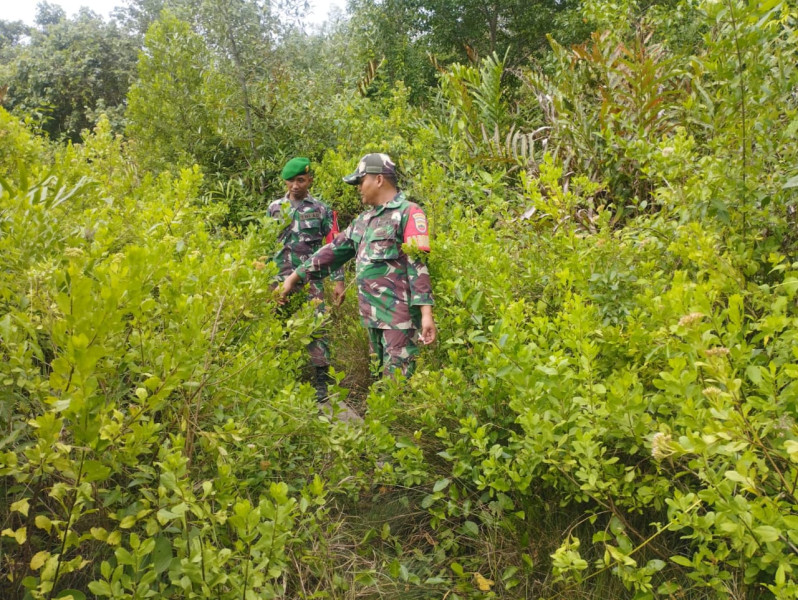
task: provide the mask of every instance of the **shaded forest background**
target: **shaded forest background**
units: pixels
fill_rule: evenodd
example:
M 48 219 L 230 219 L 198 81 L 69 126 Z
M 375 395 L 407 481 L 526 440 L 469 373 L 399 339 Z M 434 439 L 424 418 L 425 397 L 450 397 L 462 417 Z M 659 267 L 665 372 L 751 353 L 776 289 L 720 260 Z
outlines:
M 41 3 L 35 25 L 0 20 L 0 565 L 4 598 L 147 598 L 795 598 L 798 593 L 798 306 L 796 203 L 798 196 L 798 10 L 788 1 L 703 1 L 351 0 L 345 15 L 315 31 L 305 30 L 302 2 L 249 0 L 129 0 L 107 21 L 86 10 L 69 19 L 56 5 Z M 258 260 L 276 250 L 279 225 L 263 217 L 266 204 L 284 192 L 278 173 L 290 156 L 308 155 L 317 167 L 313 191 L 334 206 L 344 226 L 362 209 L 356 193 L 340 181 L 363 153 L 385 151 L 398 160 L 403 188 L 429 215 L 434 246 L 429 256 L 441 340 L 424 352 L 412 379 L 373 382 L 353 287 L 331 316 L 336 392 L 365 416 L 356 426 L 318 416 L 307 377 L 305 344 L 321 325 L 310 305 L 280 312 L 270 284 L 275 268 Z

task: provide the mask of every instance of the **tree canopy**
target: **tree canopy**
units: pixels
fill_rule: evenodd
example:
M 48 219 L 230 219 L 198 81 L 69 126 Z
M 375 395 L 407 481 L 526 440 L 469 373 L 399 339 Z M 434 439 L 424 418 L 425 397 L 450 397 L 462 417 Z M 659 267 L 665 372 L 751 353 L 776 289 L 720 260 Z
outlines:
M 43 130 L 53 137 L 78 141 L 82 131 L 96 123 L 96 115 L 105 112 L 113 122 L 120 124 L 124 114 L 127 93 L 134 76 L 139 41 L 112 22 L 108 23 L 95 14 L 84 9 L 73 18 L 68 18 L 59 6 L 41 2 L 38 7 L 36 26 L 28 27 L 3 22 L 3 79 L 8 88 L 6 102 L 10 108 L 39 117 Z

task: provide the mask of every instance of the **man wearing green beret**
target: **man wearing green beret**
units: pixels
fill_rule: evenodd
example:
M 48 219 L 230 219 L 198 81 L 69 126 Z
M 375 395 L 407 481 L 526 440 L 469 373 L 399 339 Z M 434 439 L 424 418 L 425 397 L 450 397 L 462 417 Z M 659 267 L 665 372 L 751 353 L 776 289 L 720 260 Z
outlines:
M 309 159 L 297 156 L 288 161 L 280 174 L 287 185 L 285 196 L 272 202 L 268 208 L 268 216 L 287 223 L 280 235 L 282 246 L 274 258 L 279 270 L 278 278 L 281 282 L 321 247 L 332 240 L 339 233 L 336 214 L 327 204 L 309 194 L 309 189 L 314 178 Z M 326 334 L 322 333 L 307 346 L 314 369 L 314 384 L 317 400 L 322 403 L 327 395 L 327 386 L 330 381 L 329 371 L 330 361 L 329 345 Z M 308 296 L 318 302 L 317 311 L 324 313 L 324 297 L 323 282 L 319 280 L 308 282 Z M 339 305 L 345 294 L 343 271 L 339 268 L 330 278 L 335 281 L 334 300 Z

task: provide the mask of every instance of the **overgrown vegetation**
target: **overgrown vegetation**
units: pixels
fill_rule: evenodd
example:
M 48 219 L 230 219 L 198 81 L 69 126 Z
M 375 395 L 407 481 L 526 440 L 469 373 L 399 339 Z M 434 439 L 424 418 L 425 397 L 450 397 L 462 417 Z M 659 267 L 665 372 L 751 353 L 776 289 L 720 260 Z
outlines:
M 0 427 L 0 575 L 8 598 L 583 598 L 794 598 L 798 593 L 798 329 L 796 237 L 798 96 L 796 8 L 785 2 L 586 3 L 579 9 L 556 5 L 562 32 L 548 31 L 550 49 L 503 47 L 504 36 L 479 31 L 468 3 L 462 23 L 484 47 L 472 60 L 445 54 L 455 30 L 429 29 L 425 38 L 395 29 L 382 59 L 363 18 L 391 8 L 433 21 L 458 3 L 357 2 L 358 17 L 311 36 L 272 16 L 259 1 L 133 3 L 125 14 L 128 31 L 148 26 L 124 117 L 115 109 L 66 145 L 15 95 L 16 115 L 0 109 Z M 276 170 L 290 154 L 311 154 L 317 164 L 314 192 L 335 206 L 345 223 L 361 209 L 355 194 L 339 180 L 369 151 L 387 151 L 399 161 L 405 191 L 427 209 L 434 241 L 430 259 L 440 340 L 425 352 L 412 380 L 372 382 L 353 291 L 331 317 L 337 392 L 361 411 L 364 423 L 343 423 L 318 415 L 305 374 L 306 341 L 320 324 L 309 305 L 278 312 L 271 283 L 277 226 L 262 217 L 264 203 L 280 192 Z M 20 54 L 20 29 L 3 25 L 4 74 L 31 52 Z

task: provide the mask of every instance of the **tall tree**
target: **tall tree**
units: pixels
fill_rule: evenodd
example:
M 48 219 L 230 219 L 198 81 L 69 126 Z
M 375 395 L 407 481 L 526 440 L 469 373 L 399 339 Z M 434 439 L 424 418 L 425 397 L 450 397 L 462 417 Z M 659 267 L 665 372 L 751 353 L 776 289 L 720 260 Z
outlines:
M 352 15 L 351 32 L 360 40 L 359 51 L 363 62 L 384 57 L 386 61 L 382 76 L 392 81 L 401 79 L 412 88 L 415 102 L 426 96 L 426 89 L 435 85 L 435 69 L 428 59 L 432 55 L 438 65 L 456 62 L 475 62 L 479 59 L 497 54 L 503 57 L 509 48 L 507 66 L 512 67 L 526 62 L 531 55 L 544 53 L 549 48 L 545 35 L 555 32 L 563 16 L 574 11 L 576 0 L 349 0 L 349 10 Z M 588 32 L 569 28 L 567 42 L 580 40 Z
M 349 25 L 350 35 L 357 40 L 353 45 L 362 70 L 370 63 L 380 64 L 384 58 L 384 62 L 376 75 L 376 83 L 386 82 L 386 92 L 396 81 L 401 81 L 410 88 L 412 100 L 419 102 L 426 97 L 429 89 L 435 85 L 435 70 L 429 59 L 430 39 L 435 33 L 424 30 L 424 0 L 350 0 L 349 10 L 352 17 Z
M 31 28 L 21 21 L 6 21 L 0 20 L 0 70 L 0 80 L 6 81 L 9 77 L 2 72 L 8 68 L 22 49 L 21 41 L 29 34 Z
M 423 6 L 421 12 L 423 16 L 422 27 L 433 32 L 432 43 L 438 51 L 464 53 L 467 47 L 484 57 L 495 52 L 502 54 L 510 47 L 518 60 L 546 46 L 545 34 L 553 30 L 555 13 L 568 9 L 573 2 L 552 0 L 448 0 L 420 0 Z
M 217 60 L 220 70 L 237 83 L 237 103 L 242 110 L 244 127 L 242 143 L 250 164 L 254 163 L 256 152 L 256 126 L 253 113 L 253 93 L 252 88 L 265 73 L 269 58 L 273 53 L 274 35 L 278 29 L 279 21 L 271 12 L 269 2 L 262 0 L 204 0 L 198 7 L 196 14 L 196 25 L 204 33 L 210 48 L 216 51 Z
M 195 162 L 210 166 L 216 161 L 219 113 L 217 105 L 208 94 L 208 80 L 214 76 L 210 53 L 202 37 L 193 32 L 189 24 L 166 12 L 161 18 L 152 25 L 145 39 L 145 46 L 140 55 L 138 66 L 138 81 L 130 88 L 127 131 L 144 164 L 157 170 L 190 165 Z
M 42 2 L 39 6 L 35 27 L 24 30 L 12 23 L 2 23 L 2 53 L 9 58 L 4 69 L 8 87 L 7 106 L 17 112 L 42 115 L 44 129 L 52 138 L 80 139 L 80 132 L 94 124 L 96 114 L 101 111 L 109 112 L 112 122 L 119 123 L 125 106 L 125 97 L 134 73 L 137 51 L 137 39 L 120 29 L 115 22 L 106 22 L 93 12 L 82 9 L 75 18 L 68 19 L 60 7 Z

